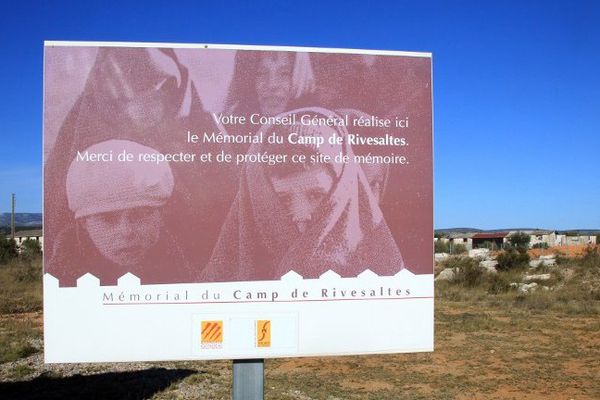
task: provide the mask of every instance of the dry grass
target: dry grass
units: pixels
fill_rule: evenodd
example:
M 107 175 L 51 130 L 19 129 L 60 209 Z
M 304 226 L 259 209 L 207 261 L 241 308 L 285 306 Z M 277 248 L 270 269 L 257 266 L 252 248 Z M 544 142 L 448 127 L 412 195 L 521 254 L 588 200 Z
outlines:
M 267 362 L 267 398 L 276 399 L 537 399 L 600 399 L 600 383 L 594 378 L 600 375 L 600 324 L 596 318 L 579 316 L 566 317 L 557 312 L 537 313 L 526 309 L 500 308 L 484 308 L 459 302 L 441 301 L 436 305 L 436 349 L 432 354 L 406 354 L 358 357 L 275 360 Z
M 504 287 L 502 283 L 519 281 L 528 270 L 514 270 L 499 273 L 496 277 L 485 276 L 472 285 L 464 282 L 436 284 L 435 349 L 433 353 L 267 360 L 265 366 L 266 399 L 412 399 L 570 399 L 585 400 L 600 399 L 600 252 L 588 252 L 576 259 L 570 259 L 558 266 L 537 271 L 551 273 L 553 290 L 520 295 L 514 290 L 490 290 Z M 36 280 L 22 287 L 28 295 L 2 309 L 13 313 L 1 315 L 0 348 L 10 348 L 0 361 L 0 375 L 14 383 L 0 383 L 0 399 L 4 393 L 28 394 L 33 387 L 47 396 L 54 391 L 63 399 L 80 397 L 83 389 L 96 393 L 122 393 L 123 381 L 128 383 L 127 398 L 180 399 L 230 399 L 231 371 L 230 362 L 149 363 L 113 366 L 109 365 L 89 365 L 75 375 L 67 369 L 54 370 L 50 375 L 38 354 L 26 356 L 40 347 L 35 345 L 41 334 L 41 316 L 39 312 L 13 314 L 17 309 L 30 310 L 40 306 L 34 290 Z M 13 279 L 14 285 L 21 285 L 18 279 Z
M 7 265 L 0 265 L 0 363 L 13 361 L 39 352 L 41 347 L 41 338 L 42 280 L 42 263 L 40 258 L 32 261 L 13 260 Z
M 21 314 L 17 315 L 0 315 L 0 363 L 10 362 L 36 353 L 41 350 L 41 339 L 42 335 L 41 328 L 41 314 Z
M 39 258 L 29 261 L 13 260 L 6 265 L 0 265 L 0 315 L 7 314 L 33 312 L 42 310 L 42 260 Z

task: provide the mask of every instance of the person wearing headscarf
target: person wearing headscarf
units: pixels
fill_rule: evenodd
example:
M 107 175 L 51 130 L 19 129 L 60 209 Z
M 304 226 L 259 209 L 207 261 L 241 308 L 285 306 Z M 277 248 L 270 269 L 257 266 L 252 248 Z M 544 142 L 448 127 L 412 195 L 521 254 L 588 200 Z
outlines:
M 288 154 L 288 162 L 278 164 L 246 163 L 242 171 L 238 193 L 228 215 L 207 268 L 203 271 L 201 281 L 275 280 L 292 270 L 307 278 L 316 278 L 329 269 L 345 277 L 354 277 L 368 268 L 379 275 L 393 275 L 405 267 L 401 254 L 391 235 L 364 173 L 359 165 L 353 163 L 352 147 L 344 140 L 347 133 L 345 127 L 311 126 L 297 124 L 289 126 L 263 126 L 262 131 L 274 131 L 284 139 L 285 145 L 253 144 L 247 154 L 270 153 Z M 306 108 L 292 111 L 283 115 L 297 114 L 299 121 L 302 114 L 328 118 L 340 118 L 337 114 L 322 108 Z M 312 144 L 300 144 L 301 138 L 314 138 Z M 338 157 L 348 156 L 349 163 L 335 162 Z M 291 162 L 292 155 L 296 159 L 305 162 Z M 342 137 L 342 142 L 336 141 L 332 137 Z
M 156 150 L 128 140 L 110 140 L 95 144 L 84 150 L 81 155 L 72 160 L 67 173 L 66 186 L 68 205 L 75 218 L 75 224 L 67 227 L 58 236 L 52 258 L 46 266 L 46 271 L 56 277 L 62 286 L 74 286 L 77 279 L 86 273 L 90 273 L 99 279 L 101 285 L 115 285 L 118 278 L 129 272 L 140 278 L 142 284 L 183 283 L 192 281 L 192 270 L 185 259 L 177 242 L 165 225 L 163 210 L 173 194 L 174 180 L 172 170 L 167 162 L 159 163 L 141 161 L 140 155 L 159 155 Z M 132 155 L 131 161 L 118 160 L 118 156 L 122 151 Z M 93 161 L 87 157 L 92 154 L 102 155 L 103 160 Z
M 213 120 L 203 109 L 198 94 L 186 68 L 180 63 L 173 49 L 137 48 L 100 48 L 82 93 L 65 119 L 45 166 L 45 229 L 48 249 L 53 250 L 53 238 L 66 227 L 73 224 L 73 215 L 68 206 L 65 185 L 67 170 L 75 155 L 92 144 L 112 139 L 130 140 L 153 148 L 162 153 L 186 151 L 185 136 L 188 130 L 196 132 L 211 132 L 216 129 Z M 173 195 L 164 211 L 164 222 L 177 237 L 189 262 L 204 266 L 210 254 L 221 223 L 235 194 L 236 173 L 227 166 L 210 163 L 173 163 L 172 168 L 174 179 Z M 202 152 L 216 152 L 223 149 L 222 145 L 206 144 Z
M 393 121 L 397 118 L 409 120 L 409 127 L 401 128 L 392 126 L 388 131 L 390 135 L 406 138 L 408 146 L 403 148 L 403 152 L 410 161 L 410 168 L 391 166 L 388 174 L 386 187 L 394 190 L 386 190 L 381 200 L 381 206 L 396 242 L 401 246 L 405 260 L 416 273 L 430 271 L 431 248 L 430 237 L 433 224 L 432 216 L 433 196 L 431 185 L 431 177 L 433 173 L 432 154 L 432 100 L 431 59 L 422 57 L 375 56 L 367 66 L 365 78 L 368 82 L 364 104 L 371 104 L 361 110 Z M 410 232 L 404 227 L 411 227 Z
M 310 95 L 314 90 L 314 78 L 308 54 L 299 52 L 273 51 L 259 51 L 237 50 L 235 58 L 233 75 L 228 90 L 224 105 L 224 114 L 243 116 L 248 120 L 254 114 L 267 117 L 276 115 L 311 102 Z M 257 127 L 247 122 L 243 127 L 237 127 L 234 132 L 232 128 L 219 127 L 228 134 L 255 132 Z M 235 146 L 235 150 L 240 153 L 244 153 L 248 150 L 249 144 Z
M 293 107 L 297 99 L 314 90 L 314 79 L 309 57 L 307 53 L 276 51 L 253 51 L 240 50 L 236 52 L 233 76 L 230 83 L 224 109 L 229 113 L 235 112 L 239 115 L 249 115 L 253 113 L 260 113 L 267 116 L 277 115 Z
M 372 193 L 379 205 L 381 206 L 388 184 L 388 179 L 390 172 L 390 166 L 382 163 L 361 164 Z M 386 155 L 385 147 L 379 148 L 375 146 L 363 145 L 355 145 L 352 149 L 354 154 L 364 156 L 369 155 Z M 367 120 L 372 116 L 364 112 L 356 109 L 347 108 L 334 110 L 338 115 L 347 117 L 349 121 L 361 119 Z M 373 136 L 377 136 L 381 135 L 381 129 L 372 127 L 349 128 L 348 129 L 349 133 L 356 133 L 366 137 Z

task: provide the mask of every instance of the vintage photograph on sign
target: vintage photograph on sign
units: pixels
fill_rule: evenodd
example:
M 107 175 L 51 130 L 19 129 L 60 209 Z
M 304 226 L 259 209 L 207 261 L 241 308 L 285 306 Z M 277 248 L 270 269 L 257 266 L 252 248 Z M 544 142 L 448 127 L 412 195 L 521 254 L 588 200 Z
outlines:
M 45 358 L 47 362 L 76 362 L 256 358 L 433 351 L 433 286 L 432 75 L 430 54 L 388 51 L 216 45 L 60 42 L 46 42 L 44 66 L 44 312 Z

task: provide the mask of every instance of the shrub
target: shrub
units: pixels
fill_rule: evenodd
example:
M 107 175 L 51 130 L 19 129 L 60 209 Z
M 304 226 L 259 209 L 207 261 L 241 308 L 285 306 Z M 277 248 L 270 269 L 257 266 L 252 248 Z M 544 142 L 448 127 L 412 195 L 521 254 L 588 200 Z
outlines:
M 443 242 L 439 240 L 437 241 L 436 241 L 434 246 L 435 250 L 435 253 L 448 253 L 449 251 L 447 242 Z
M 458 255 L 463 254 L 467 252 L 467 248 L 466 247 L 464 244 L 457 244 L 453 246 L 452 250 L 452 254 Z
M 504 275 L 496 274 L 490 274 L 489 278 L 488 276 L 489 281 L 488 294 L 498 294 L 507 292 L 510 288 L 510 283 L 508 279 Z
M 31 260 L 38 257 L 42 254 L 40 243 L 36 240 L 30 239 L 26 239 L 21 245 L 21 257 L 26 260 Z
M 512 248 L 508 249 L 497 256 L 498 265 L 496 269 L 505 271 L 516 268 L 525 267 L 530 260 L 529 256 L 525 250 L 521 248 L 518 251 Z
M 443 266 L 446 268 L 450 268 L 454 270 L 456 274 L 453 282 L 468 287 L 474 287 L 478 285 L 482 282 L 484 273 L 483 269 L 479 267 L 479 262 L 469 257 L 452 257 L 443 262 Z
M 543 242 L 541 243 L 537 243 L 532 246 L 532 248 L 537 249 L 548 249 L 549 247 L 547 243 Z
M 454 270 L 459 269 L 463 267 L 466 263 L 468 263 L 470 259 L 467 257 L 460 257 L 454 256 L 448 258 L 441 263 L 441 265 L 445 268 L 456 269 Z
M 0 264 L 7 264 L 11 260 L 17 257 L 18 255 L 17 247 L 16 243 L 14 239 L 10 239 L 0 238 Z
M 579 262 L 582 267 L 587 268 L 600 268 L 600 246 L 588 245 L 585 250 L 584 254 L 580 257 Z
M 523 248 L 528 248 L 529 246 L 530 239 L 531 239 L 529 235 L 521 232 L 517 232 L 509 236 L 509 241 L 512 246 L 518 248 L 516 249 Z
M 483 282 L 484 278 L 484 270 L 478 266 L 478 262 L 473 260 L 474 262 L 468 264 L 462 269 L 457 273 L 456 278 L 457 283 L 461 284 L 467 287 L 474 287 L 479 285 Z
M 467 249 L 465 245 L 461 243 L 455 244 L 447 242 L 438 241 L 436 241 L 434 246 L 435 250 L 435 253 L 447 253 L 456 255 L 466 253 Z

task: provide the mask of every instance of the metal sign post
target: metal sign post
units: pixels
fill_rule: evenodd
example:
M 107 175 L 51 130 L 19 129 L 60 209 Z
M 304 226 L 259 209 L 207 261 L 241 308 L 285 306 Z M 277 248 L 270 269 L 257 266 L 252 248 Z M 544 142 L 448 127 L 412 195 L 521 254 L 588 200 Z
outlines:
M 233 360 L 233 400 L 264 400 L 264 359 L 249 359 L 247 360 Z

